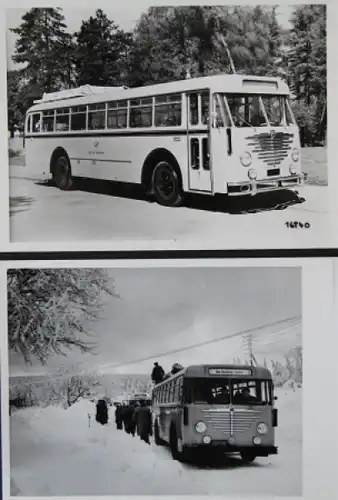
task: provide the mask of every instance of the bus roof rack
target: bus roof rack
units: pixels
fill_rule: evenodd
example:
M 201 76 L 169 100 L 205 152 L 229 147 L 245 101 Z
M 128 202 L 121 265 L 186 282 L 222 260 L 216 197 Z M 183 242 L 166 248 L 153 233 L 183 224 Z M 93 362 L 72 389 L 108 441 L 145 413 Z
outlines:
M 49 93 L 44 93 L 42 99 L 34 101 L 35 104 L 49 102 L 64 100 L 79 97 L 84 97 L 97 94 L 101 94 L 107 92 L 111 92 L 115 90 L 119 91 L 128 89 L 129 87 L 125 86 L 113 87 L 93 86 L 89 85 L 85 85 L 77 88 L 63 90 L 55 92 Z

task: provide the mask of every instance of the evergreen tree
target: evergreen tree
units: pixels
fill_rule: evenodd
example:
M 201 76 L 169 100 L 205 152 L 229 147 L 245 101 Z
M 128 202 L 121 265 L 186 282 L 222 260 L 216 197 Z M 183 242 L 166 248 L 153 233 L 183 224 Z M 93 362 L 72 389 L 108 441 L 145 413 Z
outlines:
M 24 121 L 24 111 L 22 108 L 22 103 L 18 98 L 22 84 L 21 72 L 17 70 L 7 71 L 7 94 L 8 116 L 8 129 L 12 138 L 16 129 L 22 130 L 22 128 Z
M 291 20 L 291 28 L 288 40 L 288 61 L 289 83 L 296 99 L 294 109 L 299 120 L 304 121 L 304 116 L 308 115 L 305 134 L 312 136 L 312 142 L 316 139 L 323 139 L 326 127 L 325 121 L 327 76 L 326 57 L 326 5 L 303 5 L 295 7 Z
M 129 50 L 131 43 L 131 35 L 122 31 L 114 22 L 109 20 L 102 10 L 98 9 L 94 17 L 90 17 L 88 21 L 83 21 L 79 32 L 75 33 L 76 43 L 74 54 L 75 65 L 78 85 L 88 84 L 93 85 L 119 85 L 124 83 L 126 68 L 126 61 L 128 60 Z
M 265 75 L 275 73 L 276 63 L 280 58 L 281 46 L 281 34 L 274 8 L 266 7 L 192 6 L 194 7 L 158 7 L 149 9 L 141 18 L 135 30 L 133 55 L 131 66 L 135 84 L 161 82 L 184 78 L 188 72 L 192 76 L 208 75 L 223 72 L 231 72 L 228 48 L 238 72 Z
M 12 60 L 25 65 L 23 72 L 29 83 L 37 85 L 45 92 L 57 90 L 63 87 L 71 85 L 71 73 L 69 70 L 69 50 L 71 47 L 71 37 L 66 31 L 66 26 L 61 8 L 32 8 L 22 16 L 22 22 L 19 27 L 11 30 L 18 36 L 15 46 L 15 53 Z

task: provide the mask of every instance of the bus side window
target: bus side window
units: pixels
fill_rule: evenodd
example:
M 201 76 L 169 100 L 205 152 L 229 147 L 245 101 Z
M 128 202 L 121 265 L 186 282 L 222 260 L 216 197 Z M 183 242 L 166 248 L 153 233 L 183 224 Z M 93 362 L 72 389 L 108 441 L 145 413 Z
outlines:
M 208 125 L 209 121 L 209 100 L 210 100 L 208 91 L 206 91 L 201 93 L 201 123 L 204 125 Z
M 182 391 L 183 383 L 183 379 L 181 376 L 178 381 L 178 401 L 181 402 L 182 400 Z
M 175 403 L 179 402 L 178 401 L 178 400 L 179 380 L 177 379 L 175 379 L 174 383 L 173 398 Z
M 125 101 L 113 102 L 108 102 L 107 117 L 107 128 L 110 129 L 127 128 L 127 122 L 128 104 L 126 100 Z
M 71 130 L 86 130 L 86 114 L 87 116 L 86 106 L 77 106 L 79 107 L 75 107 L 71 108 Z
M 105 103 L 98 103 L 100 104 L 96 104 L 90 105 L 88 107 L 88 129 L 97 130 L 105 129 L 105 118 L 106 114 L 105 107 Z
M 191 138 L 193 139 L 190 139 L 190 144 L 191 164 L 191 168 L 195 170 L 199 170 L 200 166 L 200 158 L 199 143 L 199 139 L 195 138 Z
M 190 124 L 193 125 L 197 125 L 198 123 L 198 93 L 194 93 L 189 95 L 189 102 L 190 114 L 189 112 L 190 120 Z
M 47 110 L 49 111 L 44 111 L 42 114 L 42 128 L 43 132 L 53 132 L 54 130 L 54 117 L 55 113 L 54 110 Z
M 131 128 L 146 127 L 152 127 L 152 116 L 153 102 L 152 98 L 144 98 L 142 99 L 134 99 L 130 100 L 130 104 L 129 113 L 130 111 L 129 120 L 129 124 Z
M 204 170 L 210 170 L 210 164 L 209 145 L 209 141 L 207 137 L 206 137 L 202 139 L 202 165 Z
M 34 113 L 32 116 L 32 132 L 36 133 L 41 131 L 41 117 L 40 113 Z
M 182 106 L 182 98 L 181 94 L 174 94 L 172 95 L 160 95 L 155 98 L 155 127 L 176 126 L 181 126 Z
M 70 118 L 69 108 L 60 108 L 56 110 L 56 114 L 55 123 L 56 131 L 67 131 L 69 130 Z
M 174 400 L 174 381 L 171 381 L 169 387 L 169 401 L 171 404 Z

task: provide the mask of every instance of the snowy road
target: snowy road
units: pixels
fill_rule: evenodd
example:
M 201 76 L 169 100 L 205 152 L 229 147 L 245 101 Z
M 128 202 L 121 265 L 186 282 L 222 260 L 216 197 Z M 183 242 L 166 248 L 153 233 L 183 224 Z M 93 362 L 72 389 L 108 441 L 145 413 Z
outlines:
M 240 209 L 244 211 L 248 208 L 233 201 L 231 205 L 223 199 L 218 200 L 202 197 L 191 198 L 187 206 L 176 208 L 163 207 L 145 200 L 139 190 L 122 186 L 116 187 L 109 183 L 92 183 L 86 182 L 78 184 L 78 188 L 68 192 L 62 192 L 54 187 L 39 184 L 28 178 L 26 167 L 12 166 L 10 188 L 10 233 L 11 242 L 27 242 L 38 243 L 89 241 L 98 242 L 109 241 L 117 249 L 131 248 L 125 243 L 133 241 L 140 249 L 144 243 L 156 242 L 156 247 L 161 248 L 159 242 L 173 242 L 173 249 L 178 244 L 183 248 L 217 249 L 222 248 L 284 248 L 298 246 L 333 246 L 329 239 L 337 225 L 337 217 L 328 199 L 327 187 L 307 186 L 299 193 L 306 198 L 305 202 L 290 206 L 285 210 L 266 209 L 295 195 L 290 192 L 276 193 L 268 196 L 252 198 L 250 208 L 265 210 L 254 213 L 238 213 Z M 311 223 L 311 229 L 296 232 L 287 228 L 285 222 L 294 220 Z M 298 236 L 302 238 L 299 245 L 293 239 Z M 164 248 L 168 248 L 168 244 L 161 243 Z
M 242 465 L 239 459 L 226 460 L 221 466 L 182 464 L 172 460 L 167 448 L 157 447 L 153 442 L 150 446 L 115 429 L 113 422 L 103 428 L 91 419 L 92 424 L 89 429 L 87 413 L 93 413 L 93 404 L 84 400 L 67 410 L 55 408 L 19 410 L 11 418 L 11 473 L 12 495 L 35 496 L 46 496 L 136 494 L 190 495 L 263 494 L 283 496 L 299 496 L 302 492 L 302 462 L 301 389 L 294 391 L 288 389 L 278 391 L 279 425 L 277 432 L 277 443 L 280 451 L 279 455 L 260 459 L 250 465 Z

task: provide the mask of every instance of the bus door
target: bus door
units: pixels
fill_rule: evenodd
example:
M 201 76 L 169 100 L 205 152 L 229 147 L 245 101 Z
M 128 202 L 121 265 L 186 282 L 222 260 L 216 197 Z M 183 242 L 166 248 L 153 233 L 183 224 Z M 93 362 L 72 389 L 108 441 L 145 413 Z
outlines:
M 198 191 L 202 193 L 212 193 L 212 177 L 210 157 L 210 144 L 209 121 L 209 91 L 202 91 L 189 93 L 187 97 L 187 109 L 188 169 L 189 189 L 193 191 Z
M 226 177 L 226 173 L 228 169 L 233 147 L 232 142 L 232 130 L 229 116 L 218 95 L 216 94 L 212 95 L 211 130 L 210 134 L 211 140 L 211 161 L 214 178 L 219 178 L 222 182 Z

